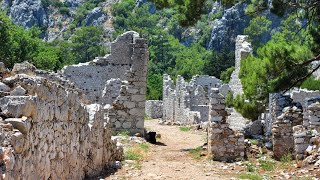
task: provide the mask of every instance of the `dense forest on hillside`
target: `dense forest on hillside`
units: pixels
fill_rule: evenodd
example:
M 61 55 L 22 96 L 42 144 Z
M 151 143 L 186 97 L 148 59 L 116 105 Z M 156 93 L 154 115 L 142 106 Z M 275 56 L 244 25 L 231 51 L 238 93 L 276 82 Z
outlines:
M 218 52 L 206 49 L 212 27 L 210 23 L 222 16 L 223 8 L 214 13 L 210 13 L 214 0 L 178 1 L 154 0 L 158 9 L 151 13 L 149 2 L 137 7 L 135 0 L 126 0 L 113 4 L 112 9 L 114 33 L 113 38 L 122 33 L 129 30 L 137 31 L 143 37 L 149 40 L 150 58 L 147 91 L 147 99 L 162 99 L 162 76 L 166 73 L 170 75 L 175 79 L 179 74 L 188 79 L 197 74 L 206 74 L 215 76 L 227 83 L 234 68 L 234 52 L 229 50 Z M 254 50 L 254 55 L 243 61 L 241 65 L 240 77 L 244 88 L 245 95 L 233 98 L 231 93 L 227 99 L 228 106 L 233 106 L 247 118 L 255 119 L 265 108 L 270 92 L 284 91 L 294 86 L 316 90 L 320 90 L 320 82 L 312 77 L 310 73 L 312 71 L 311 64 L 306 62 L 319 54 L 319 7 L 311 9 L 302 9 L 308 6 L 301 6 L 302 12 L 282 6 L 276 6 L 271 11 L 282 18 L 281 26 L 275 29 L 271 28 L 271 20 L 264 14 L 269 7 L 268 1 L 264 0 L 245 1 L 248 5 L 246 11 L 247 15 L 251 17 L 250 25 L 242 32 L 250 36 Z M 103 46 L 104 34 L 101 26 L 86 26 L 85 17 L 88 12 L 103 1 L 99 0 L 90 0 L 78 7 L 74 16 L 74 20 L 64 34 L 63 39 L 58 39 L 51 42 L 46 42 L 41 39 L 43 33 L 41 28 L 31 28 L 27 30 L 17 26 L 6 16 L 5 12 L 0 12 L 0 59 L 10 67 L 16 62 L 29 61 L 41 69 L 58 71 L 65 65 L 89 61 L 98 56 L 104 56 L 107 52 L 107 48 Z M 71 16 L 67 5 L 59 1 L 51 0 L 42 0 L 48 6 L 59 8 L 60 13 Z M 271 31 L 270 40 L 266 43 L 261 41 L 261 37 Z M 231 7 L 236 1 L 221 1 L 224 8 Z M 185 36 L 195 37 L 190 43 L 185 43 Z M 278 0 L 272 3 L 281 3 Z M 320 64 L 315 64 L 316 69 Z

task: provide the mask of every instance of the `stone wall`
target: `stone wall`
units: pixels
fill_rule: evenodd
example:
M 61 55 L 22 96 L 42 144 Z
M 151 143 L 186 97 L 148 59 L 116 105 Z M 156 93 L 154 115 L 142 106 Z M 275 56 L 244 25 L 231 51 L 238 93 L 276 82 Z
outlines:
M 290 94 L 291 98 L 293 101 L 294 102 L 299 103 L 303 106 L 303 110 L 305 111 L 307 107 L 306 106 L 306 99 L 314 97 L 320 96 L 320 92 L 319 90 L 317 91 L 313 91 L 305 89 L 296 89 L 292 90 Z
M 303 119 L 302 109 L 300 109 L 295 106 L 291 107 L 287 107 L 283 109 L 283 114 L 277 117 L 276 121 L 273 122 L 272 128 L 273 150 L 274 156 L 276 159 L 280 159 L 281 157 L 286 155 L 289 154 L 293 155 L 295 152 L 294 148 L 295 150 L 293 131 L 293 127 L 298 125 L 302 125 Z
M 105 114 L 110 114 L 110 120 L 112 123 L 112 128 L 118 131 L 128 131 L 132 133 L 144 133 L 144 121 L 146 86 L 147 67 L 149 56 L 147 40 L 139 38 L 139 34 L 135 32 L 126 32 L 117 38 L 116 41 L 111 44 L 111 54 L 107 55 L 104 57 L 99 57 L 94 60 L 87 63 L 82 63 L 75 65 L 68 66 L 63 69 L 62 74 L 66 79 L 74 83 L 76 87 L 80 89 L 87 97 L 90 103 L 97 103 L 107 107 L 112 106 L 112 110 L 105 110 Z
M 146 102 L 145 113 L 148 118 L 156 119 L 158 118 L 162 118 L 163 114 L 163 102 L 158 100 L 147 100 Z
M 239 78 L 239 75 L 241 60 L 246 59 L 251 53 L 252 55 L 252 49 L 251 44 L 249 41 L 249 37 L 245 35 L 238 35 L 236 39 L 235 58 L 235 71 L 232 73 L 231 78 L 229 84 L 230 87 L 232 92 L 234 93 L 234 97 L 239 94 L 243 94 L 243 90 L 241 82 Z
M 212 89 L 212 92 L 210 96 L 210 124 L 208 130 L 208 150 L 210 154 L 212 154 L 214 160 L 225 161 L 232 161 L 244 158 L 245 154 L 245 150 L 244 135 L 238 131 L 235 131 L 229 128 L 229 124 L 226 123 L 226 118 L 228 115 L 227 111 L 225 110 L 225 106 L 224 97 L 219 93 L 218 89 Z
M 5 179 L 82 179 L 97 175 L 110 166 L 117 160 L 121 160 L 122 156 L 122 149 L 116 146 L 116 142 L 111 140 L 111 134 L 110 123 L 104 117 L 102 106 L 95 104 L 91 105 L 87 104 L 85 99 L 80 90 L 72 88 L 72 84 L 65 83 L 64 87 L 58 80 L 54 82 L 44 78 L 22 74 L 17 75 L 3 79 L 2 83 L 10 88 L 5 92 L 1 93 L 0 103 L 1 115 L 4 119 L 0 120 L 0 169 L 4 170 Z
M 269 115 L 266 117 L 265 122 L 265 134 L 267 137 L 271 137 L 272 133 L 272 127 L 273 123 L 277 120 L 277 117 L 281 115 L 283 113 L 283 109 L 286 107 L 291 106 L 292 102 L 292 99 L 287 95 L 282 95 L 279 93 L 270 93 L 269 96 Z
M 213 76 L 201 75 L 193 76 L 190 82 L 186 82 L 182 76 L 178 76 L 176 80 L 176 84 L 175 86 L 169 75 L 164 75 L 163 84 L 163 120 L 170 123 L 187 124 L 198 124 L 202 122 L 207 122 L 209 115 L 209 96 L 211 88 L 217 88 L 221 87 L 221 81 Z

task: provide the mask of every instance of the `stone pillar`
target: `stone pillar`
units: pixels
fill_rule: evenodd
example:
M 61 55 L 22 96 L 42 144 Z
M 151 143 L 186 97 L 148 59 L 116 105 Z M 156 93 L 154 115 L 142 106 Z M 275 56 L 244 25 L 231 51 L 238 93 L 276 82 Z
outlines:
M 272 133 L 272 128 L 273 122 L 275 122 L 278 116 L 279 116 L 283 113 L 282 110 L 286 107 L 290 106 L 292 104 L 292 100 L 289 96 L 283 95 L 279 93 L 270 93 L 269 96 L 269 115 L 265 120 L 265 133 L 266 137 L 270 137 Z
M 294 106 L 292 107 L 287 107 L 283 109 L 283 114 L 276 119 L 272 126 L 272 131 L 273 149 L 274 157 L 279 160 L 282 156 L 289 154 L 294 155 L 294 142 L 293 131 L 293 127 L 302 124 L 303 118 L 302 110 Z
M 225 111 L 225 106 L 224 97 L 220 94 L 218 89 L 212 89 L 212 93 L 210 95 L 210 119 L 209 117 L 210 124 L 208 130 L 208 150 L 210 154 L 212 154 L 214 160 L 225 161 L 233 161 L 238 159 L 242 159 L 244 157 L 245 153 L 244 135 L 238 131 L 234 131 L 229 128 L 229 124 L 226 123 L 226 117 L 228 114 L 226 110 Z
M 243 90 L 241 82 L 239 78 L 239 75 L 241 60 L 246 59 L 251 53 L 252 55 L 252 49 L 251 44 L 249 41 L 249 37 L 245 35 L 238 35 L 236 39 L 235 59 L 235 71 L 232 73 L 230 83 L 229 81 L 229 85 L 236 98 L 236 95 L 243 94 Z

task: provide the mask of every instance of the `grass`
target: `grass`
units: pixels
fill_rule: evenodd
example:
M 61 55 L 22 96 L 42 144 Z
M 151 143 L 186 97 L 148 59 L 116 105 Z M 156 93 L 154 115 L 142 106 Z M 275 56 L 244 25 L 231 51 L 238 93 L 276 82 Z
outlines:
M 241 179 L 258 180 L 262 180 L 263 179 L 260 175 L 251 173 L 242 173 L 244 174 L 240 174 L 239 177 Z
M 152 118 L 145 114 L 144 115 L 144 120 L 152 120 Z
M 268 159 L 263 160 L 261 159 L 259 160 L 260 166 L 264 171 L 273 171 L 275 169 L 276 165 L 277 164 L 273 161 Z
M 117 136 L 121 136 L 128 137 L 130 133 L 129 131 L 121 131 L 117 133 Z
M 142 154 L 138 151 L 132 148 L 131 148 L 127 150 L 124 155 L 126 160 L 134 160 L 138 161 L 142 159 L 143 158 L 143 154 Z
M 144 158 L 146 154 L 149 150 L 150 146 L 148 145 L 150 144 L 144 143 L 140 144 L 136 144 L 129 148 L 130 149 L 125 150 L 124 155 L 125 160 L 130 160 L 137 161 L 132 164 L 132 168 L 137 169 L 141 169 L 141 163 L 140 161 Z
M 285 155 L 280 158 L 281 166 L 283 168 L 287 169 L 292 163 L 292 157 L 291 153 L 289 153 Z
M 203 150 L 202 146 L 200 146 L 194 149 L 191 149 L 189 152 L 192 157 L 192 158 L 196 159 L 200 159 L 202 155 L 201 154 L 202 150 Z
M 144 152 L 148 152 L 149 148 L 150 148 L 149 144 L 145 143 L 141 143 L 143 144 L 139 144 L 139 146 Z
M 246 166 L 247 171 L 250 172 L 255 172 L 256 170 L 256 166 L 254 164 L 254 162 L 253 164 L 250 160 L 249 162 L 245 164 Z
M 181 130 L 179 131 L 186 132 L 190 131 L 190 129 L 192 128 L 188 127 L 183 126 L 183 127 L 178 128 Z
M 259 144 L 258 140 L 254 139 L 249 139 L 250 143 L 253 145 L 258 145 Z

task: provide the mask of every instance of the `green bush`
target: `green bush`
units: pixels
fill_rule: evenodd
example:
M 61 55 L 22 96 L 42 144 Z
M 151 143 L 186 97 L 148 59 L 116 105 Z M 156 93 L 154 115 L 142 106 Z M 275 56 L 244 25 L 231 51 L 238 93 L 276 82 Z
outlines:
M 68 7 L 61 7 L 59 10 L 60 13 L 64 15 L 70 15 L 70 12 Z
M 234 100 L 233 94 L 230 90 L 230 92 L 228 92 L 227 97 L 226 95 L 225 102 L 227 107 L 233 107 L 234 105 L 233 106 Z
M 179 127 L 180 131 L 185 132 L 191 131 L 189 130 L 192 128 L 188 127 L 180 127 L 180 129 Z
M 255 101 L 250 101 L 245 99 L 243 95 L 237 95 L 237 96 L 233 101 L 233 105 L 237 111 L 238 112 L 244 117 L 248 119 L 255 120 L 257 119 L 259 115 L 263 112 L 263 108 L 264 109 L 262 105 Z
M 263 179 L 260 175 L 256 174 L 248 173 L 243 173 L 245 174 L 240 174 L 239 178 L 241 179 L 254 180 L 262 180 Z
M 320 90 L 320 80 L 316 80 L 314 77 L 310 77 L 308 78 L 301 84 L 301 88 L 303 88 L 311 90 Z
M 235 67 L 233 66 L 229 68 L 221 73 L 220 77 L 224 84 L 225 82 L 226 84 L 229 83 L 231 76 L 232 73 L 235 69 Z

